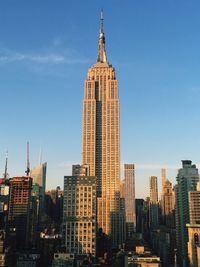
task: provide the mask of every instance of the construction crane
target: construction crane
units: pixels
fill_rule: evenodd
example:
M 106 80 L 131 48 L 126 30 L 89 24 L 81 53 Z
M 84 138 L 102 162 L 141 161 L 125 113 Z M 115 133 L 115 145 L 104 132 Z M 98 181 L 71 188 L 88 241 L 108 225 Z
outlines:
M 30 172 L 30 167 L 29 154 L 29 142 L 27 142 L 27 168 L 25 172 L 27 177 L 29 176 Z
M 6 157 L 5 170 L 3 176 L 5 180 L 8 178 L 8 174 L 7 170 L 8 166 L 8 149 L 6 152 Z

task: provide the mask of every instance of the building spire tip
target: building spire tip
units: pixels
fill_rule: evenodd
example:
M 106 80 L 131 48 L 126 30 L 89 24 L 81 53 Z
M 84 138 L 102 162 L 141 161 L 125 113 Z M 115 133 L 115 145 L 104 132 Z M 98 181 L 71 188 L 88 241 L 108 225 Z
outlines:
M 99 43 L 98 44 L 98 57 L 97 62 L 107 62 L 106 54 L 105 49 L 105 45 L 104 28 L 104 22 L 103 13 L 103 9 L 101 9 L 100 27 Z
M 104 26 L 103 10 L 103 7 L 101 10 L 100 22 L 101 20 L 100 27 L 100 32 L 103 33 L 104 31 L 103 27 L 104 29 L 103 25 Z

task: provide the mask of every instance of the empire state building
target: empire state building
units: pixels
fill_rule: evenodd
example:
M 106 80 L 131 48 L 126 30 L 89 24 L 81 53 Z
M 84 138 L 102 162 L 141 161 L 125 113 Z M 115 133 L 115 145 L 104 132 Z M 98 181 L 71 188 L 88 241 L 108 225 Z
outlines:
M 105 40 L 103 24 L 103 16 L 101 12 L 101 21 L 99 38 L 98 43 L 98 53 L 97 62 L 89 68 L 88 75 L 84 85 L 84 94 L 82 120 L 82 163 L 89 165 L 90 176 L 97 176 L 98 216 L 98 228 L 102 228 L 103 232 L 111 236 L 114 244 L 120 244 L 120 226 L 119 222 L 120 210 L 120 125 L 118 87 L 118 82 L 116 78 L 115 70 L 107 59 L 105 47 Z

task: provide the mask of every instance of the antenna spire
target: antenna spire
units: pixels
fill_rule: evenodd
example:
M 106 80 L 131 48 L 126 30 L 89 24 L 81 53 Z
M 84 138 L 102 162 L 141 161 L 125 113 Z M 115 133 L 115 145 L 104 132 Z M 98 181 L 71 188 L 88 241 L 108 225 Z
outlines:
M 97 62 L 103 63 L 107 63 L 107 60 L 105 48 L 105 42 L 104 29 L 104 25 L 103 10 L 101 10 L 100 25 L 100 32 L 98 44 L 98 55 Z
M 104 22 L 103 13 L 103 9 L 101 9 L 101 18 L 100 31 L 102 34 L 104 31 Z
M 28 177 L 30 173 L 30 167 L 29 154 L 29 142 L 27 142 L 27 168 L 25 172 Z

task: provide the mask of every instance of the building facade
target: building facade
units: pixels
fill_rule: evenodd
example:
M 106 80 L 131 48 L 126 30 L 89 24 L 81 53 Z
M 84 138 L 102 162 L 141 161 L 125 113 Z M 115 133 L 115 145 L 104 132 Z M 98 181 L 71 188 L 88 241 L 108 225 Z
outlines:
M 20 248 L 25 248 L 29 246 L 31 233 L 31 214 L 32 212 L 31 201 L 32 177 L 13 177 L 10 181 L 9 203 L 8 222 L 8 236 L 11 244 L 15 246 L 19 249 Z
M 47 164 L 46 162 L 42 164 L 40 164 L 36 167 L 32 169 L 31 168 L 30 175 L 33 180 L 33 184 L 35 184 L 39 185 L 40 190 L 39 195 L 40 193 L 41 203 L 41 208 L 44 209 L 44 202 L 46 186 L 46 176 L 47 168 Z
M 82 165 L 89 165 L 90 176 L 97 176 L 98 214 L 98 227 L 103 229 L 104 233 L 112 237 L 113 243 L 117 245 L 121 243 L 120 236 L 119 218 L 120 216 L 120 143 L 119 110 L 118 83 L 116 77 L 115 70 L 107 60 L 105 48 L 105 39 L 103 25 L 103 18 L 101 13 L 101 25 L 98 46 L 98 56 L 97 61 L 88 71 L 88 76 L 85 82 L 84 91 L 82 127 Z
M 172 187 L 172 183 L 167 179 L 166 179 L 163 185 L 161 196 L 161 205 L 163 222 L 166 226 L 174 228 L 175 226 L 175 216 L 174 212 L 175 206 L 175 196 L 174 191 Z
M 136 228 L 136 223 L 135 204 L 135 168 L 134 164 L 124 164 L 124 168 L 125 188 L 125 209 L 126 219 L 127 233 L 127 237 L 129 237 L 132 235 Z
M 189 204 L 189 193 L 190 191 L 194 191 L 196 188 L 197 183 L 199 180 L 199 175 L 198 170 L 195 165 L 193 165 L 191 160 L 183 160 L 182 163 L 182 167 L 178 172 L 177 179 L 177 183 L 175 187 L 175 203 L 176 225 L 176 237 L 178 257 L 178 261 L 180 265 L 184 267 L 188 266 L 188 251 L 187 249 L 188 233 L 186 225 L 190 223 Z
M 200 265 L 200 259 L 198 253 L 198 251 L 200 247 L 200 224 L 187 224 L 188 234 L 188 244 L 187 242 L 188 248 L 188 259 L 189 261 L 188 266 L 193 267 L 199 267 Z
M 189 266 L 192 267 L 196 267 L 200 266 L 200 258 L 198 258 L 198 251 L 200 247 L 200 181 L 197 182 L 196 190 L 190 191 L 188 192 L 189 204 L 189 212 L 190 222 L 187 226 L 188 234 L 188 252 Z
M 96 255 L 96 223 L 97 225 L 96 216 L 96 190 L 97 188 L 96 177 L 86 176 L 64 176 L 64 197 L 63 218 L 64 232 L 63 230 L 64 238 L 64 243 L 66 247 L 68 253 L 75 253 L 78 255 L 82 255 L 91 254 L 94 258 Z

